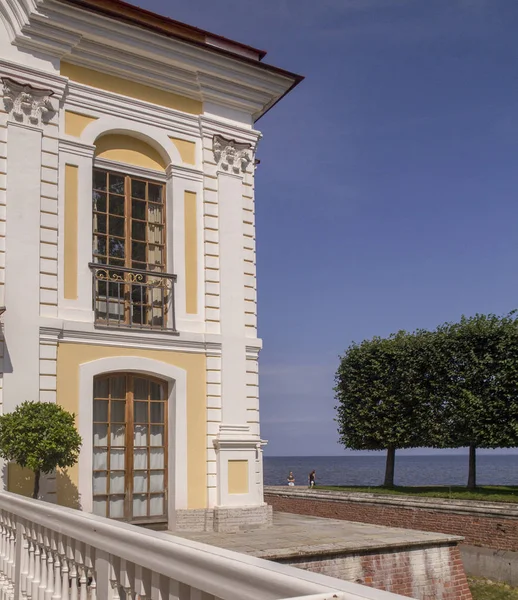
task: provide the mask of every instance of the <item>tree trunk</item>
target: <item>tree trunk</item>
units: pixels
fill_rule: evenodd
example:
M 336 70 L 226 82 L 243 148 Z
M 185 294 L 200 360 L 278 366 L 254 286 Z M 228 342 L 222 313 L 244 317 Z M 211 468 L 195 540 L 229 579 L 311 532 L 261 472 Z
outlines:
M 395 461 L 395 457 L 396 447 L 389 445 L 387 449 L 386 466 L 384 485 L 384 487 L 394 487 L 394 477 Z
M 38 470 L 34 472 L 34 482 L 33 499 L 38 499 L 40 487 L 40 471 Z
M 470 444 L 469 449 L 469 472 L 467 488 L 473 491 L 476 487 L 476 444 Z

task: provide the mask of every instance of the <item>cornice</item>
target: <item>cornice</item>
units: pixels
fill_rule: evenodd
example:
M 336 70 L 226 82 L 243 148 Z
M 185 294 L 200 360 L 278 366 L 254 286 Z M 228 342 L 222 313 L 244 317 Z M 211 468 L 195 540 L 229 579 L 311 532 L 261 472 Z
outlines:
M 58 143 L 59 143 L 59 151 L 64 152 L 82 157 L 93 159 L 95 151 L 95 146 L 83 143 L 76 140 L 68 139 L 60 139 Z
M 174 164 L 168 166 L 166 171 L 167 177 L 175 177 L 192 181 L 197 182 L 203 182 L 204 175 L 203 171 L 197 169 Z
M 271 68 L 257 61 L 244 61 L 206 46 L 201 47 L 179 39 L 169 38 L 101 14 L 95 14 L 68 3 L 51 0 L 10 0 L 11 10 L 2 1 L 0 8 L 7 23 L 12 41 L 19 49 L 36 50 L 47 55 L 176 93 L 205 102 L 209 101 L 246 112 L 257 119 L 287 92 L 298 78 L 292 74 Z

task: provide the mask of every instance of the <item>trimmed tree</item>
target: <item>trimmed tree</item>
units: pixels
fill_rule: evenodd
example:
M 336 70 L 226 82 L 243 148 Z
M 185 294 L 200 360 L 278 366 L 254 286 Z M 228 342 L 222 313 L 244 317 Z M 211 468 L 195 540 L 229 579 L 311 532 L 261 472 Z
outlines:
M 73 466 L 77 462 L 82 441 L 75 427 L 75 416 L 54 403 L 30 402 L 24 402 L 12 412 L 0 416 L 0 456 L 7 461 L 11 461 L 34 472 L 34 483 L 33 498 L 38 498 L 41 474 L 47 474 L 58 468 L 65 468 Z
M 462 317 L 459 323 L 441 325 L 436 331 L 437 345 L 440 349 L 438 361 L 430 368 L 435 369 L 441 366 L 443 374 L 437 374 L 437 379 L 442 381 L 440 394 L 444 403 L 443 423 L 445 432 L 444 447 L 469 447 L 469 470 L 467 487 L 473 490 L 476 486 L 476 448 L 512 447 L 516 445 L 516 421 L 518 369 L 518 321 L 514 313 L 501 317 L 493 314 Z
M 431 352 L 433 337 L 429 332 L 419 331 L 412 334 L 402 331 L 385 339 L 377 337 L 359 344 L 353 343 L 341 358 L 335 379 L 335 392 L 338 429 L 340 441 L 345 447 L 355 450 L 387 450 L 387 455 L 384 486 L 391 488 L 394 484 L 395 454 L 397 449 L 436 445 L 441 433 L 435 415 L 433 398 L 428 389 L 433 382 L 429 376 L 429 385 L 422 384 L 427 374 L 423 357 Z

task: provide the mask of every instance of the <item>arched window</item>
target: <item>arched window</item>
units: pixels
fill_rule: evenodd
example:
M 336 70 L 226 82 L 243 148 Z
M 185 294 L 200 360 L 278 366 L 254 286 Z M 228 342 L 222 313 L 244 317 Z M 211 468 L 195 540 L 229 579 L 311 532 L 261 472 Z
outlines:
M 95 377 L 94 382 L 93 415 L 93 512 L 99 515 L 132 522 L 159 522 L 167 520 L 167 473 L 168 455 L 167 432 L 167 383 L 159 379 L 137 374 L 115 373 Z

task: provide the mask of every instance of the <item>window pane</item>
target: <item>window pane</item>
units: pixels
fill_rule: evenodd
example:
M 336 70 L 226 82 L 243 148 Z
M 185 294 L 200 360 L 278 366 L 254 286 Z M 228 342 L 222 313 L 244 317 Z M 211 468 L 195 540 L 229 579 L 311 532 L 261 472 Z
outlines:
M 125 490 L 125 471 L 112 471 L 110 474 L 110 494 L 123 494 Z
M 110 378 L 111 388 L 111 399 L 121 399 L 125 400 L 126 394 L 126 376 L 118 376 Z
M 159 492 L 164 491 L 165 487 L 165 479 L 164 470 L 158 471 L 150 471 L 150 492 Z
M 163 400 L 165 399 L 164 390 L 164 385 L 154 381 L 150 381 L 150 399 L 153 400 Z
M 110 235 L 120 237 L 124 237 L 125 233 L 125 220 L 123 217 L 111 216 L 110 214 L 109 221 L 109 231 Z
M 131 193 L 133 198 L 146 199 L 146 182 L 138 180 L 132 179 L 131 184 Z
M 109 253 L 111 257 L 120 258 L 125 258 L 125 240 L 121 239 L 114 238 L 110 238 L 109 245 Z
M 93 474 L 93 495 L 103 494 L 107 494 L 107 472 L 97 472 Z
M 142 221 L 146 220 L 146 203 L 142 201 L 134 200 L 132 202 L 132 215 L 133 219 L 143 220 Z
M 110 195 L 109 202 L 110 202 L 109 207 L 109 212 L 113 215 L 124 215 L 125 209 L 125 200 L 124 196 Z
M 107 246 L 106 236 L 94 235 L 93 246 L 93 250 L 94 254 L 100 255 L 102 256 L 106 256 Z
M 134 467 L 137 471 L 137 469 L 148 469 L 147 449 L 134 449 Z
M 124 195 L 125 187 L 125 180 L 124 176 L 119 175 L 111 173 L 109 175 L 109 192 L 120 195 Z
M 95 497 L 93 500 L 93 512 L 94 514 L 99 516 L 106 517 L 107 501 L 106 497 Z
M 148 489 L 147 488 L 148 484 L 147 483 L 148 476 L 147 471 L 135 471 L 134 476 L 134 487 L 133 489 L 134 493 L 147 493 Z
M 151 448 L 150 453 L 150 468 L 155 469 L 164 469 L 164 448 Z
M 108 422 L 108 400 L 94 400 L 93 409 L 93 420 L 96 422 Z
M 161 205 L 149 204 L 148 207 L 148 219 L 150 223 L 155 225 L 162 224 L 163 220 L 163 209 Z
M 133 495 L 133 517 L 142 517 L 147 516 L 147 495 L 143 494 L 139 495 Z
M 125 446 L 125 429 L 126 431 L 125 425 L 119 424 L 112 424 L 110 427 L 111 436 L 110 434 L 110 442 L 112 446 Z
M 161 495 L 151 496 L 150 501 L 150 516 L 156 516 L 163 515 L 165 511 L 164 510 L 164 494 L 159 494 Z
M 164 415 L 165 411 L 164 410 L 164 402 L 152 402 L 150 412 L 150 422 L 155 423 L 164 423 L 165 416 Z
M 95 170 L 93 172 L 93 188 L 97 190 L 106 190 L 107 171 Z
M 94 424 L 93 427 L 93 446 L 108 446 L 108 425 Z
M 125 401 L 112 401 L 111 406 L 111 422 L 121 423 L 125 423 Z
M 124 518 L 124 496 L 120 497 L 114 496 L 116 497 L 110 497 L 109 505 L 110 515 L 111 518 Z
M 132 225 L 132 238 L 135 240 L 139 240 L 146 241 L 146 223 L 139 221 L 133 220 Z
M 165 446 L 164 431 L 164 425 L 152 425 L 150 433 L 150 446 Z
M 137 242 L 133 241 L 132 244 L 132 259 L 138 261 L 143 262 L 147 262 L 146 255 L 146 244 L 142 242 Z
M 147 425 L 134 425 L 134 446 L 138 447 L 141 446 L 148 446 L 148 429 Z
M 106 234 L 107 232 L 107 222 L 106 215 L 102 214 L 94 214 L 93 227 L 94 232 L 99 233 Z
M 148 200 L 153 202 L 157 202 L 161 203 L 163 201 L 162 194 L 163 190 L 163 186 L 159 184 L 155 184 L 149 183 L 148 186 Z
M 103 212 L 101 213 L 106 213 L 107 205 L 107 196 L 105 192 L 97 191 L 93 191 L 93 207 L 94 211 Z

